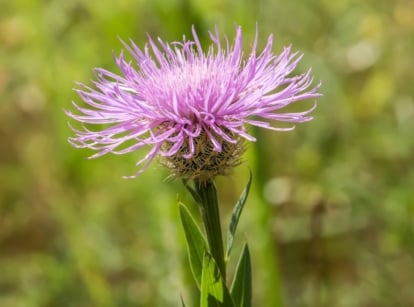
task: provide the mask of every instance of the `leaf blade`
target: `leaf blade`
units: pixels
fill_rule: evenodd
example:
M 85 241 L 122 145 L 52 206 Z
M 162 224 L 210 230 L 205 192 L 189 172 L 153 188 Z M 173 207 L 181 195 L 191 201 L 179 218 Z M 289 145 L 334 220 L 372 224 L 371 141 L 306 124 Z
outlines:
M 233 307 L 234 305 L 229 291 L 227 287 L 224 282 L 219 269 L 214 259 L 210 254 L 206 252 L 203 258 L 203 266 L 201 286 L 200 301 L 200 307 Z
M 202 233 L 195 220 L 188 209 L 183 203 L 179 203 L 179 212 L 181 221 L 184 231 L 186 239 L 189 260 L 192 273 L 198 287 L 200 290 L 203 265 L 203 261 L 204 253 L 208 250 L 206 241 Z
M 235 274 L 233 282 L 230 290 L 231 296 L 234 302 L 235 306 L 240 307 L 252 307 L 252 282 L 251 261 L 250 254 L 247 243 L 245 243 L 237 265 Z
M 182 183 L 183 181 L 184 186 L 189 192 L 192 196 L 196 203 L 201 204 L 202 202 L 202 200 L 200 196 L 195 189 L 188 185 L 187 180 L 183 180 Z
M 234 237 L 240 217 L 241 214 L 247 199 L 250 190 L 252 179 L 252 174 L 250 170 L 249 175 L 249 179 L 234 208 L 232 213 L 228 230 L 227 235 L 226 260 L 227 259 L 229 259 L 231 250 L 233 245 Z
M 181 295 L 181 303 L 182 307 L 186 307 L 183 297 Z

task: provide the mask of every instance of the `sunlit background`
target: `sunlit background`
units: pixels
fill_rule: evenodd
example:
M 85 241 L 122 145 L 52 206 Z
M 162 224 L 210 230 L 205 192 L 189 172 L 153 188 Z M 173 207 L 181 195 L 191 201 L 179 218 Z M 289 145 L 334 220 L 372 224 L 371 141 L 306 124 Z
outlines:
M 125 180 L 120 177 L 136 172 L 134 165 L 141 153 L 87 160 L 91 152 L 72 148 L 66 140 L 71 135 L 64 109 L 70 109 L 72 100 L 80 101 L 73 90 L 76 81 L 91 82 L 94 66 L 116 71 L 112 56 L 122 49 L 119 39 L 131 38 L 142 47 L 147 33 L 171 41 L 190 36 L 190 26 L 195 24 L 203 42 L 207 43 L 207 31 L 216 25 L 231 38 L 237 24 L 242 24 L 247 52 L 258 22 L 261 48 L 271 32 L 275 35 L 274 53 L 280 52 L 286 44 L 304 53 L 298 73 L 312 66 L 316 81 L 322 80 L 322 97 L 314 114 L 316 120 L 299 126 L 293 132 L 279 133 L 254 130 L 259 142 L 249 145 L 244 164 L 230 177 L 218 179 L 224 225 L 252 169 L 254 185 L 241 221 L 236 252 L 246 238 L 251 246 L 254 275 L 254 306 L 276 306 L 281 294 L 286 306 L 343 307 L 414 306 L 414 136 L 414 2 L 409 0 L 276 1 L 272 0 L 154 0 L 150 1 L 0 0 L 0 306 L 178 306 L 182 295 L 190 306 L 196 306 L 196 293 L 188 268 L 183 234 L 178 221 L 177 200 L 193 204 L 180 182 L 165 182 L 168 172 L 156 164 L 136 180 Z

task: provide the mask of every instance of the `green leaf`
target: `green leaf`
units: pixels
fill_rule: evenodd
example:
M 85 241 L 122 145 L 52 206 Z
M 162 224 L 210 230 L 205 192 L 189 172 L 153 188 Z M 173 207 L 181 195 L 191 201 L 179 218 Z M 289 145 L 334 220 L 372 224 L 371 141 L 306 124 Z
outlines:
M 240 307 L 252 307 L 252 295 L 251 264 L 250 255 L 247 243 L 245 243 L 237 266 L 233 282 L 231 288 L 231 295 L 233 299 L 235 306 Z
M 179 206 L 179 210 L 181 222 L 183 227 L 186 239 L 187 246 L 190 265 L 193 276 L 196 282 L 199 289 L 200 289 L 202 272 L 203 259 L 204 253 L 208 250 L 206 241 L 200 229 L 196 223 L 194 218 L 184 204 L 180 203 Z
M 199 204 L 203 203 L 202 202 L 202 200 L 200 196 L 197 192 L 197 191 L 187 184 L 187 180 L 183 179 L 182 181 L 185 187 L 190 193 L 195 201 Z
M 182 307 L 186 307 L 183 297 L 181 295 L 181 303 Z
M 231 250 L 232 248 L 234 237 L 240 216 L 248 196 L 252 180 L 252 174 L 250 171 L 249 175 L 249 179 L 248 182 L 241 195 L 233 210 L 227 235 L 227 240 L 226 259 L 229 259 Z
M 224 282 L 219 269 L 214 259 L 210 254 L 206 252 L 203 258 L 203 265 L 201 287 L 200 303 L 200 307 L 235 307 L 232 300 L 228 289 Z

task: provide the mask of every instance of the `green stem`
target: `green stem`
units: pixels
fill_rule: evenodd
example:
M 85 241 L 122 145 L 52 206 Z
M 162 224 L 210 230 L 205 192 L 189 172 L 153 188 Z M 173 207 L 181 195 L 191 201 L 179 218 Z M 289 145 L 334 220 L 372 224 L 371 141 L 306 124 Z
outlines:
M 197 193 L 201 199 L 200 209 L 203 222 L 211 255 L 215 260 L 224 280 L 226 280 L 226 269 L 224 255 L 223 242 L 219 211 L 217 193 L 216 187 L 214 181 L 203 182 L 195 181 L 195 188 Z

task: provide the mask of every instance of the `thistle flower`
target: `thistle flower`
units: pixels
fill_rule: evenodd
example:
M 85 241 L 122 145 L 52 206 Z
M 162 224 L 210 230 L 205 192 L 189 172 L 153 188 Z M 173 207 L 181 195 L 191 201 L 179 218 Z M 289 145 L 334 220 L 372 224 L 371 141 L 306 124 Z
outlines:
M 213 44 L 204 52 L 193 26 L 192 30 L 193 40 L 169 43 L 158 39 L 158 44 L 149 36 L 143 51 L 132 42 L 122 44 L 132 57 L 135 63 L 126 60 L 123 52 L 114 59 L 122 74 L 116 74 L 101 68 L 96 68 L 96 79 L 92 87 L 79 83 L 76 91 L 87 106 L 73 104 L 79 114 L 66 111 L 67 115 L 82 123 L 82 130 L 72 128 L 76 136 L 69 139 L 71 144 L 80 148 L 89 148 L 97 152 L 89 158 L 95 158 L 108 153 L 119 154 L 131 153 L 143 147 L 149 147 L 147 154 L 136 164 L 140 168 L 132 177 L 139 176 L 157 156 L 161 163 L 170 169 L 172 176 L 187 179 L 206 181 L 218 175 L 227 174 L 229 170 L 240 163 L 245 141 L 252 142 L 256 140 L 246 129 L 250 125 L 277 131 L 286 131 L 294 129 L 294 124 L 312 120 L 310 113 L 316 108 L 316 103 L 303 112 L 282 112 L 281 110 L 292 103 L 321 96 L 318 92 L 319 85 L 312 86 L 311 70 L 299 75 L 291 75 L 302 56 L 287 46 L 279 56 L 272 53 L 273 37 L 269 36 L 264 50 L 257 56 L 256 51 L 258 36 L 257 32 L 248 57 L 244 59 L 242 51 L 242 32 L 240 26 L 236 30 L 236 35 L 232 46 L 225 37 L 225 46 L 221 44 L 218 30 L 208 34 Z M 277 122 L 291 122 L 291 127 L 276 127 Z M 98 131 L 89 130 L 90 125 L 98 125 Z

